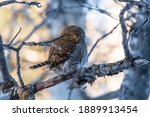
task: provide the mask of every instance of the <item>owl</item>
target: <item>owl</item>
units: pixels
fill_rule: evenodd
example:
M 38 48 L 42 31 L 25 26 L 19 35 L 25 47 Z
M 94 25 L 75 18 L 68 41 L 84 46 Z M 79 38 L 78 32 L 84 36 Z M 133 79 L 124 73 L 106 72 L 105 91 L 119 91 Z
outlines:
M 85 33 L 83 29 L 77 26 L 71 25 L 73 26 L 69 26 L 64 29 L 59 37 L 55 39 L 50 43 L 52 43 L 49 47 L 49 55 L 47 60 L 38 64 L 34 65 L 29 68 L 33 69 L 40 68 L 40 67 L 47 66 L 49 70 L 53 70 L 56 74 L 61 75 L 67 75 L 67 74 L 76 70 L 84 66 L 87 61 L 87 48 L 85 40 Z

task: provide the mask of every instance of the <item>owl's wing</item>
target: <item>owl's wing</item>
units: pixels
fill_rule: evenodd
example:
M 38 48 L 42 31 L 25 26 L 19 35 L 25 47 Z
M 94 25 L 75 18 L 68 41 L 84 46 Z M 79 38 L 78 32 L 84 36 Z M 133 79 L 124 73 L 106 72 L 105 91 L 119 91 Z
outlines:
M 49 65 L 49 69 L 52 69 L 56 67 L 60 64 L 64 63 L 68 58 L 69 60 L 69 58 L 72 53 L 74 49 L 76 44 L 72 42 L 65 39 L 65 37 L 61 37 L 61 39 L 58 39 L 53 42 L 55 46 L 51 46 L 49 50 L 49 56 L 48 60 L 50 61 Z

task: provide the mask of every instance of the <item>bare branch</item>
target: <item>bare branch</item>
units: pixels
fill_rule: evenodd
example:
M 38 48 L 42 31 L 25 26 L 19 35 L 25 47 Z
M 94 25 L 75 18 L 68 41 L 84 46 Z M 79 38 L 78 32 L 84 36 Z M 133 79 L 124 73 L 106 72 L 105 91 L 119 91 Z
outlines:
M 19 1 L 15 1 L 15 3 L 22 4 L 30 5 L 30 6 L 34 5 L 38 7 L 38 8 L 42 7 L 41 3 L 37 2 L 28 2 L 24 1 L 20 2 Z
M 71 75 L 67 75 L 69 76 L 57 76 L 53 78 L 51 78 L 47 80 L 42 82 L 38 82 L 34 84 L 30 84 L 34 86 L 34 88 L 33 92 L 35 93 L 42 90 L 56 85 L 69 79 L 71 79 Z
M 9 44 L 10 46 L 19 34 L 20 33 L 22 28 L 20 28 L 16 35 L 14 37 Z
M 37 6 L 38 8 L 42 7 L 41 3 L 35 2 L 27 2 L 23 1 L 21 2 L 14 0 L 6 0 L 8 1 L 4 1 L 0 2 L 0 7 L 14 3 L 21 4 L 23 4 L 33 6 Z
M 20 57 L 20 51 L 22 47 L 26 45 L 27 46 L 37 46 L 35 45 L 42 46 L 50 46 L 51 44 L 54 46 L 56 46 L 51 43 L 51 41 L 46 41 L 44 42 L 38 42 L 40 43 L 32 42 L 23 42 L 17 47 L 19 48 L 16 48 L 6 44 L 3 44 L 4 47 L 8 49 L 12 50 L 16 52 L 16 57 L 17 61 L 16 64 L 17 68 L 17 72 L 18 78 L 22 88 L 26 88 L 25 87 L 21 74 L 21 70 Z
M 17 66 L 17 72 L 18 78 L 20 82 L 22 88 L 26 87 L 25 86 L 21 75 L 21 69 L 20 71 L 21 66 L 20 61 L 20 54 L 19 56 L 20 51 L 19 50 L 16 52 L 17 64 L 16 62 Z
M 54 41 L 52 40 L 53 41 L 49 41 L 37 42 L 22 42 L 22 45 L 25 46 L 57 46 L 51 43 L 52 42 Z
M 0 69 L 2 72 L 4 82 L 5 81 L 9 81 L 10 79 L 10 75 L 8 71 L 7 64 L 6 63 L 5 56 L 3 48 L 3 43 L 1 35 L 0 38 Z
M 32 29 L 32 30 L 22 41 L 18 41 L 14 43 L 14 45 L 18 44 L 18 43 L 27 41 L 32 35 L 34 33 L 41 27 L 46 23 L 47 18 L 44 19 Z
M 126 58 L 130 57 L 129 58 L 131 57 L 132 59 L 132 56 L 129 49 L 128 44 L 127 34 L 128 34 L 127 28 L 125 24 L 125 22 L 124 15 L 126 11 L 127 11 L 135 5 L 139 7 L 141 7 L 145 9 L 145 10 L 149 10 L 150 8 L 150 6 L 149 5 L 144 3 L 145 2 L 137 1 L 133 1 L 127 0 L 129 1 L 123 0 L 121 1 L 126 2 L 127 2 L 126 6 L 122 9 L 119 15 L 121 27 L 122 29 L 122 35 L 123 41 L 122 42 L 124 50 L 125 56 Z M 147 19 L 139 28 L 143 25 L 149 20 Z
M 17 50 L 18 49 L 14 47 L 9 45 L 10 44 L 3 44 L 3 47 L 6 49 L 12 50 L 16 52 Z
M 112 75 L 119 74 L 117 73 L 124 71 L 122 70 L 126 70 L 130 68 L 135 68 L 139 67 L 148 63 L 148 61 L 144 59 L 123 59 L 125 60 L 118 61 L 114 63 L 103 64 L 93 65 L 92 66 L 83 68 L 83 69 L 73 73 L 69 74 L 65 76 L 59 76 L 46 80 L 48 81 L 39 82 L 32 84 L 31 84 L 27 86 L 31 88 L 30 90 L 35 93 L 44 89 L 47 88 L 54 86 L 69 79 L 73 78 L 76 73 L 81 74 L 80 78 L 77 80 L 81 80 L 77 82 L 81 83 L 82 82 L 82 84 L 88 83 L 91 83 L 91 81 L 96 80 L 92 78 L 97 76 L 100 77 L 104 77 L 106 75 Z M 83 82 L 81 81 L 84 81 L 84 83 Z
M 125 24 L 124 15 L 125 12 L 130 9 L 131 5 L 129 4 L 127 4 L 121 11 L 119 15 L 121 27 L 122 29 L 122 36 L 123 40 L 122 38 L 122 44 L 124 49 L 125 57 L 127 58 L 130 57 L 128 58 L 132 57 L 132 56 L 128 47 L 127 32 L 128 34 L 127 28 Z
M 6 62 L 5 57 L 5 55 L 3 49 L 3 43 L 1 35 L 0 38 L 0 70 L 2 71 L 3 79 L 3 84 L 1 86 L 1 92 L 2 92 L 0 96 L 0 98 L 5 99 L 9 99 L 10 95 L 8 94 L 9 95 L 6 94 L 5 96 L 5 93 L 12 93 L 13 92 L 13 88 L 17 86 L 18 86 L 18 85 L 14 79 L 13 79 L 9 73 Z
M 87 4 L 81 2 L 80 0 L 79 1 L 79 5 L 80 3 L 81 7 L 83 7 L 94 10 L 99 11 L 99 12 L 108 16 L 116 20 L 118 20 L 118 19 L 114 17 L 111 13 L 98 7 L 99 6 L 94 6 L 90 4 L 85 3 Z
M 6 44 L 3 44 L 4 47 L 8 49 L 12 50 L 16 52 L 16 56 L 17 62 L 16 61 L 17 68 L 17 72 L 18 78 L 22 88 L 26 87 L 25 86 L 24 83 L 22 79 L 21 72 L 20 67 L 21 69 L 20 58 L 20 50 L 23 46 L 23 44 L 21 44 L 17 47 L 19 48 L 16 48 Z
M 114 30 L 118 27 L 120 23 L 118 23 L 111 31 L 105 34 L 101 37 L 98 39 L 97 40 L 91 49 L 88 55 L 88 59 L 89 57 L 93 51 L 95 47 L 96 47 L 100 40 L 104 39 L 105 38 L 111 34 L 111 32 L 112 34 Z

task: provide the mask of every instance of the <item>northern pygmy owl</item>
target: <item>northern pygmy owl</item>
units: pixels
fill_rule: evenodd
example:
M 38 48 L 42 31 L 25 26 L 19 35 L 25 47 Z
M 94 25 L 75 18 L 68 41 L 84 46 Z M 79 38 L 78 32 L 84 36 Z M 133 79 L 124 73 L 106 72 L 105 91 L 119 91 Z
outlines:
M 51 70 L 52 70 L 56 73 L 60 75 L 65 75 L 78 69 L 84 65 L 87 60 L 87 48 L 85 40 L 85 33 L 82 28 L 81 28 L 77 26 L 73 26 L 73 25 L 65 28 L 59 37 L 53 40 L 51 45 L 50 46 L 49 51 L 49 55 L 48 60 L 45 61 L 38 64 L 34 65 L 29 68 L 34 69 L 41 67 L 46 66 Z

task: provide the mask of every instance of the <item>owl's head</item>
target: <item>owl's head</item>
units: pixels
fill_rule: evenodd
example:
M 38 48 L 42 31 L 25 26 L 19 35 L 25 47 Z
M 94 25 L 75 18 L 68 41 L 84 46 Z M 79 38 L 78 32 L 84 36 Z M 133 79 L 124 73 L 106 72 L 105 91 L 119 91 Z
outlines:
M 64 35 L 70 36 L 69 37 L 68 39 L 77 43 L 85 39 L 85 33 L 83 29 L 77 26 L 72 25 L 67 27 L 66 27 L 61 34 Z

